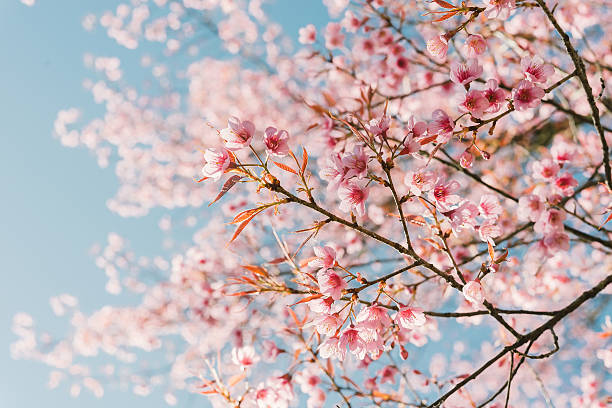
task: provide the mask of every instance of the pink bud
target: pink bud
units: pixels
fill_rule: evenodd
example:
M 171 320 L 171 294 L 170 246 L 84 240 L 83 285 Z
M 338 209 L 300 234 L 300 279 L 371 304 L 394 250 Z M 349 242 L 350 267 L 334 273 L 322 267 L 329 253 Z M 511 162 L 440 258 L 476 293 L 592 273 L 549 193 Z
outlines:
M 470 152 L 468 148 L 461 155 L 459 160 L 461 167 L 466 168 L 471 168 L 473 164 L 473 156 Z

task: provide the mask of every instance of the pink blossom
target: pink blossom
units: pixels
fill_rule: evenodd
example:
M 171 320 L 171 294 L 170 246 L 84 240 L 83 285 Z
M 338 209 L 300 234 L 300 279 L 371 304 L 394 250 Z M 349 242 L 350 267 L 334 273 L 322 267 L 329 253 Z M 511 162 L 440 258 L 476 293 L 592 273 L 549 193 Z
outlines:
M 466 149 L 461 155 L 459 159 L 459 164 L 460 162 L 461 167 L 468 169 L 472 167 L 474 158 L 470 151 L 470 149 Z
M 383 368 L 377 373 L 380 378 L 380 383 L 383 384 L 388 382 L 394 384 L 395 384 L 395 376 L 400 372 L 397 368 L 393 366 L 388 365 Z
M 336 272 L 331 269 L 321 270 L 317 273 L 317 280 L 321 293 L 325 295 L 330 296 L 333 300 L 337 300 L 341 298 L 343 290 L 347 287 L 347 283 Z
M 350 10 L 347 10 L 341 23 L 343 27 L 347 32 L 354 33 L 358 31 L 362 24 L 360 19 L 356 17 L 354 13 Z
M 571 144 L 564 141 L 560 141 L 553 144 L 550 151 L 552 157 L 557 163 L 562 164 L 569 162 L 574 158 L 575 154 L 575 146 Z
M 554 67 L 550 64 L 544 63 L 542 59 L 538 56 L 532 58 L 530 57 L 523 57 L 521 60 L 521 67 L 524 73 L 526 79 L 531 81 L 535 83 L 545 83 L 554 73 Z
M 494 246 L 496 245 L 493 239 L 500 236 L 502 231 L 500 226 L 497 224 L 497 220 L 493 219 L 488 219 L 479 226 L 478 230 L 481 241 L 487 242 Z
M 483 92 L 478 90 L 471 90 L 466 93 L 464 101 L 460 105 L 460 109 L 464 112 L 469 112 L 473 117 L 477 118 L 481 118 L 484 113 L 489 107 L 490 105 Z
M 487 87 L 484 91 L 484 96 L 489 103 L 489 108 L 485 111 L 488 113 L 493 113 L 498 112 L 502 105 L 505 101 L 507 93 L 504 89 L 499 88 L 497 79 L 491 79 L 487 81 Z
M 346 347 L 341 345 L 338 337 L 328 337 L 324 342 L 319 345 L 318 350 L 320 354 L 321 358 L 336 358 L 343 362 L 346 355 Z
M 314 247 L 316 258 L 308 263 L 309 266 L 315 268 L 330 269 L 336 266 L 336 251 L 332 247 L 328 246 L 321 247 L 317 246 L 318 247 Z
M 555 179 L 555 188 L 563 195 L 567 197 L 572 196 L 574 189 L 578 184 L 577 180 L 569 173 L 565 172 Z
M 387 309 L 378 305 L 374 304 L 371 306 L 363 308 L 356 318 L 356 322 L 360 323 L 364 327 L 376 330 L 380 330 L 388 327 L 391 323 L 391 318 L 389 317 Z
M 365 216 L 365 203 L 368 197 L 369 192 L 367 187 L 362 187 L 350 181 L 341 185 L 338 191 L 338 195 L 341 201 L 339 207 L 342 211 L 347 212 L 354 210 L 357 215 L 361 217 Z
M 308 326 L 313 326 L 319 334 L 333 336 L 343 323 L 343 319 L 336 313 L 329 315 L 323 315 L 314 319 Z
M 457 233 L 460 232 L 466 227 L 470 228 L 474 228 L 476 224 L 476 218 L 478 214 L 478 209 L 475 203 L 468 200 L 465 200 L 456 208 L 447 211 L 443 211 L 443 215 L 447 217 L 450 221 L 452 230 Z
M 241 121 L 236 117 L 231 117 L 228 121 L 228 127 L 220 131 L 220 135 L 224 141 L 227 149 L 234 151 L 239 150 L 250 145 L 251 140 L 255 132 L 255 127 L 253 123 L 249 121 Z
M 515 109 L 518 111 L 522 111 L 539 106 L 543 97 L 545 96 L 545 91 L 542 89 L 536 86 L 531 82 L 526 80 L 521 80 L 517 87 L 512 90 L 513 101 Z
M 389 116 L 384 115 L 377 119 L 372 119 L 367 126 L 369 131 L 376 137 L 383 135 L 389 128 L 391 122 Z
M 540 161 L 535 161 L 532 165 L 532 171 L 534 179 L 546 180 L 550 180 L 556 177 L 560 169 L 559 165 L 551 159 L 545 159 Z
M 455 125 L 454 121 L 447 115 L 445 111 L 439 109 L 432 112 L 432 122 L 429 123 L 427 131 L 431 135 L 438 135 L 437 142 L 440 143 L 446 143 L 452 136 Z
M 343 45 L 345 37 L 344 34 L 341 33 L 342 27 L 339 23 L 328 23 L 325 31 L 325 35 L 326 47 L 329 49 L 341 48 Z
M 544 236 L 543 243 L 546 248 L 549 252 L 554 253 L 561 251 L 568 251 L 570 247 L 569 241 L 569 237 L 566 233 L 559 231 L 555 231 Z
M 426 46 L 429 53 L 433 56 L 440 59 L 444 59 L 446 57 L 448 50 L 448 41 L 445 35 L 439 35 L 431 38 L 427 41 Z
M 467 37 L 464 48 L 465 48 L 465 52 L 468 58 L 475 58 L 479 56 L 483 55 L 487 48 L 487 44 L 485 40 L 481 35 L 477 34 L 472 34 Z
M 296 383 L 300 385 L 302 392 L 306 393 L 310 393 L 315 390 L 317 386 L 321 383 L 321 379 L 316 370 L 313 366 L 309 366 L 307 369 L 297 372 L 294 377 Z
M 433 190 L 430 194 L 431 198 L 436 204 L 439 207 L 443 210 L 448 210 L 449 205 L 457 204 L 460 200 L 459 196 L 453 193 L 457 191 L 460 187 L 460 184 L 454 180 L 446 183 L 439 181 L 435 186 Z
M 506 20 L 510 15 L 511 11 L 516 7 L 515 0 L 487 0 L 488 3 L 485 10 L 485 16 L 489 18 L 494 18 L 502 20 Z
M 483 67 L 479 65 L 477 60 L 473 58 L 469 58 L 465 63 L 456 61 L 452 61 L 450 69 L 450 77 L 451 81 L 457 84 L 465 85 L 480 77 L 483 72 Z
M 340 335 L 339 346 L 344 349 L 348 346 L 349 350 L 359 358 L 360 360 L 364 358 L 367 352 L 366 345 L 361 335 L 361 331 L 354 326 L 351 325 L 343 330 Z
M 519 198 L 517 213 L 518 216 L 523 219 L 528 219 L 534 222 L 540 217 L 545 208 L 544 202 L 536 195 L 530 194 Z
M 500 216 L 503 210 L 501 206 L 497 197 L 489 194 L 486 194 L 481 197 L 480 203 L 478 207 L 481 215 L 486 218 L 494 219 Z
M 217 180 L 224 174 L 225 170 L 229 167 L 231 163 L 231 159 L 227 151 L 223 149 L 210 148 L 205 151 L 204 156 L 206 163 L 202 170 L 203 177 L 209 177 Z
M 421 308 L 412 307 L 406 306 L 402 306 L 399 310 L 394 317 L 395 322 L 401 327 L 407 329 L 413 329 L 424 325 L 426 321 L 426 317 Z
M 485 298 L 484 291 L 479 281 L 469 281 L 463 286 L 462 292 L 466 300 L 468 300 L 471 304 L 476 305 L 483 305 Z
M 328 190 L 337 189 L 345 180 L 349 169 L 346 167 L 338 153 L 335 153 L 327 157 L 327 165 L 321 169 L 319 174 L 322 179 L 328 181 Z
M 347 178 L 356 177 L 361 179 L 367 176 L 368 168 L 367 168 L 369 157 L 365 152 L 363 146 L 357 145 L 354 149 L 352 153 L 348 153 L 345 157 L 341 158 L 344 165 L 348 170 L 345 177 Z
M 549 234 L 556 231 L 563 231 L 564 227 L 563 224 L 566 218 L 566 214 L 560 210 L 552 208 L 542 213 L 534 225 L 534 231 L 541 234 Z
M 238 348 L 232 348 L 232 359 L 233 363 L 239 366 L 243 370 L 247 369 L 255 364 L 259 361 L 259 357 L 255 353 L 255 349 L 251 346 L 246 346 Z
M 265 129 L 264 143 L 268 154 L 274 156 L 282 157 L 287 155 L 289 151 L 289 147 L 287 142 L 289 135 L 286 130 L 278 130 L 273 127 L 269 127 Z
M 332 308 L 334 299 L 330 297 L 323 297 L 325 298 L 320 298 L 312 300 L 308 303 L 309 309 L 316 313 L 321 313 L 328 314 L 332 312 Z
M 420 196 L 424 192 L 431 190 L 434 186 L 436 182 L 436 177 L 433 172 L 422 169 L 415 171 L 408 171 L 404 179 L 404 183 L 410 188 L 410 193 L 416 196 Z
M 314 25 L 313 24 L 309 24 L 304 27 L 299 29 L 299 37 L 298 41 L 302 44 L 313 44 L 316 40 L 316 29 Z

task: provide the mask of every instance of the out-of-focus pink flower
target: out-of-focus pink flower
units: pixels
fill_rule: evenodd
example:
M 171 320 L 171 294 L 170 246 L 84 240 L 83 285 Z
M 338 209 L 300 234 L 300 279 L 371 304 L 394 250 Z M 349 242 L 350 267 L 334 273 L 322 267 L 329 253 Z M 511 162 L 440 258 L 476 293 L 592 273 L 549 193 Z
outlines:
M 231 163 L 231 159 L 228 152 L 224 149 L 209 148 L 205 151 L 204 156 L 206 163 L 202 170 L 202 174 L 206 177 L 212 178 L 217 180 L 224 174 L 225 170 L 229 167 Z
M 569 173 L 565 172 L 558 177 L 555 181 L 555 188 L 563 195 L 567 197 L 573 195 L 574 189 L 578 184 L 577 180 Z
M 414 171 L 408 171 L 405 176 L 404 183 L 409 187 L 412 194 L 416 196 L 420 196 L 424 192 L 431 190 L 434 186 L 436 181 L 436 177 L 433 172 L 422 169 Z
M 483 72 L 483 67 L 479 65 L 478 61 L 474 58 L 470 58 L 464 63 L 462 62 L 454 61 L 451 63 L 450 80 L 457 84 L 465 85 L 480 77 Z
M 255 353 L 255 349 L 251 346 L 246 346 L 238 348 L 232 348 L 232 359 L 233 363 L 239 366 L 243 370 L 247 369 L 255 364 L 259 361 L 259 357 Z
M 307 402 L 307 408 L 323 408 L 326 400 L 326 393 L 320 388 L 316 388 L 307 394 L 309 395 Z
M 485 10 L 485 16 L 489 18 L 494 18 L 502 20 L 506 20 L 510 15 L 511 11 L 516 7 L 515 0 L 489 0 Z
M 489 194 L 486 194 L 481 197 L 480 202 L 478 208 L 481 215 L 486 218 L 494 219 L 500 216 L 503 210 L 501 206 L 497 197 Z
M 325 31 L 325 35 L 326 47 L 331 50 L 337 48 L 341 48 L 343 45 L 345 37 L 341 32 L 342 26 L 338 23 L 333 23 L 328 23 Z
M 453 180 L 447 183 L 440 181 L 436 184 L 432 192 L 430 193 L 432 200 L 434 200 L 437 206 L 443 211 L 448 210 L 448 206 L 451 205 L 456 204 L 460 201 L 460 197 L 454 193 L 460 188 L 460 184 L 457 181 Z
M 426 321 L 426 317 L 421 308 L 411 307 L 405 306 L 401 307 L 394 317 L 394 321 L 401 327 L 407 329 L 413 329 L 424 325 Z
M 309 266 L 315 268 L 329 269 L 333 268 L 336 264 L 336 251 L 332 247 L 328 246 L 321 247 L 317 246 L 318 247 L 314 247 L 314 251 L 317 258 L 313 260 L 308 263 Z
M 540 217 L 545 208 L 544 203 L 539 196 L 531 194 L 519 198 L 517 213 L 518 217 L 524 219 L 528 219 L 534 222 Z
M 373 306 L 363 308 L 357 316 L 356 321 L 364 327 L 376 330 L 381 330 L 387 327 L 391 324 L 391 319 L 388 314 L 387 309 L 384 308 L 375 304 L 371 305 Z
M 338 195 L 341 201 L 339 207 L 343 212 L 349 212 L 354 209 L 356 214 L 361 217 L 365 215 L 365 203 L 368 197 L 369 192 L 367 187 L 362 187 L 350 181 L 341 185 L 338 191 Z
M 436 109 L 432 114 L 432 120 L 428 126 L 428 134 L 432 135 L 437 135 L 438 137 L 436 141 L 439 143 L 446 143 L 452 136 L 455 125 L 454 121 L 446 114 L 446 112 L 440 109 Z
M 347 282 L 334 271 L 329 269 L 327 270 L 320 270 L 317 274 L 317 280 L 321 293 L 325 295 L 329 296 L 334 300 L 339 300 L 342 296 L 342 292 L 347 286 Z
M 478 34 L 472 34 L 467 37 L 465 44 L 465 52 L 468 58 L 474 58 L 483 55 L 486 50 L 487 46 L 486 40 L 482 36 Z
M 343 163 L 348 170 L 346 174 L 346 178 L 356 177 L 361 179 L 367 176 L 368 167 L 367 169 L 369 156 L 365 152 L 362 145 L 356 145 L 352 153 L 349 153 L 341 159 Z
M 388 382 L 394 384 L 395 384 L 395 378 L 399 371 L 396 367 L 388 365 L 381 369 L 377 373 L 380 378 L 380 383 L 383 384 Z
M 484 291 L 479 281 L 469 281 L 463 286 L 462 292 L 466 300 L 467 300 L 474 305 L 483 305 L 485 298 Z
M 314 25 L 313 24 L 309 24 L 299 29 L 299 37 L 298 41 L 302 44 L 313 44 L 316 40 L 316 29 Z
M 282 157 L 287 155 L 289 151 L 289 147 L 287 142 L 289 135 L 286 130 L 278 130 L 273 127 L 268 127 L 265 131 L 264 140 L 264 144 L 266 148 L 267 153 L 274 156 Z
M 551 64 L 547 64 L 538 56 L 532 57 L 523 57 L 520 64 L 523 71 L 526 79 L 531 81 L 535 83 L 545 83 L 548 79 L 548 78 L 554 74 L 554 68 Z
M 514 106 L 517 111 L 522 111 L 539 106 L 543 97 L 545 96 L 545 91 L 532 83 L 531 81 L 523 80 L 519 82 L 517 87 L 512 90 L 512 94 Z
M 351 10 L 347 10 L 341 23 L 343 28 L 348 32 L 353 33 L 357 32 L 361 26 L 362 25 L 361 20 L 356 17 L 356 16 Z
M 571 144 L 564 141 L 560 141 L 554 143 L 550 150 L 551 156 L 557 163 L 562 164 L 569 162 L 574 158 L 576 149 L 574 145 Z
M 493 219 L 488 219 L 478 227 L 479 235 L 482 241 L 490 243 L 493 246 L 495 246 L 495 243 L 493 239 L 500 236 L 502 231 L 500 226 L 498 225 L 497 220 Z
M 483 92 L 478 90 L 471 90 L 466 93 L 464 101 L 460 105 L 460 109 L 464 112 L 469 112 L 473 117 L 477 118 L 481 118 L 484 113 L 489 107 L 490 105 L 488 101 L 485 97 Z
M 275 361 L 276 357 L 282 352 L 277 346 L 275 342 L 271 340 L 266 340 L 262 343 L 263 349 L 263 357 L 264 361 L 268 362 L 272 362 Z
M 561 251 L 568 251 L 570 247 L 569 241 L 569 237 L 566 233 L 559 231 L 555 231 L 544 236 L 543 243 L 546 248 L 549 252 L 554 253 Z
M 545 159 L 533 162 L 532 167 L 532 174 L 535 179 L 546 180 L 550 180 L 554 178 L 559 173 L 560 167 L 557 163 L 550 159 Z
M 321 379 L 317 371 L 313 366 L 309 366 L 309 367 L 303 370 L 296 373 L 294 377 L 295 383 L 299 384 L 303 393 L 311 393 L 321 383 Z
M 439 35 L 431 38 L 427 41 L 426 46 L 429 53 L 433 56 L 440 59 L 444 59 L 446 57 L 448 50 L 448 41 L 445 35 Z
M 485 111 L 488 113 L 493 113 L 498 112 L 502 105 L 505 101 L 507 93 L 504 89 L 499 88 L 497 79 L 489 79 L 487 82 L 487 87 L 484 91 L 484 96 L 489 103 L 489 108 Z
M 474 158 L 469 149 L 466 149 L 461 155 L 459 159 L 459 164 L 460 162 L 461 167 L 468 169 L 472 167 Z
M 534 225 L 534 231 L 541 234 L 545 235 L 557 231 L 563 231 L 564 227 L 563 224 L 566 218 L 566 214 L 559 210 L 552 208 L 542 213 Z
M 220 131 L 220 135 L 224 141 L 227 149 L 235 151 L 235 150 L 239 150 L 250 145 L 251 140 L 255 132 L 255 127 L 253 123 L 249 121 L 242 121 L 236 117 L 231 117 L 228 121 L 228 127 Z

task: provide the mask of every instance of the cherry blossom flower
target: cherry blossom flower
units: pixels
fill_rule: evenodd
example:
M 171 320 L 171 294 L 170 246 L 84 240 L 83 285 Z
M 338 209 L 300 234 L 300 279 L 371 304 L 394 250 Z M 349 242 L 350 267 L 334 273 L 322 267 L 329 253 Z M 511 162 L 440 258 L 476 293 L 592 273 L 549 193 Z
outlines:
M 322 381 L 315 367 L 310 366 L 304 370 L 297 372 L 294 377 L 295 381 L 300 387 L 303 392 L 309 394 L 317 388 Z
M 492 239 L 500 236 L 502 231 L 500 226 L 498 225 L 497 220 L 493 219 L 488 219 L 478 227 L 479 236 L 482 241 L 490 243 L 493 246 L 495 246 L 495 241 Z
M 327 166 L 322 167 L 320 173 L 320 177 L 328 182 L 328 190 L 333 190 L 338 188 L 345 180 L 347 174 L 349 170 L 343 162 L 341 157 L 339 153 L 335 153 L 327 157 Z
M 362 327 L 371 328 L 369 329 L 379 330 L 383 329 L 387 327 L 391 324 L 391 318 L 389 317 L 387 309 L 378 305 L 374 304 L 372 306 L 366 307 L 362 309 L 356 318 L 356 322 L 360 323 Z
M 527 56 L 521 59 L 521 67 L 524 73 L 526 79 L 532 82 L 537 83 L 545 83 L 554 73 L 554 67 L 550 64 L 544 63 L 542 59 L 538 56 L 532 58 Z
M 464 112 L 469 112 L 473 117 L 477 118 L 481 118 L 485 111 L 490 107 L 490 103 L 485 97 L 484 92 L 477 90 L 471 90 L 466 93 L 465 98 L 460 105 L 460 109 Z
M 469 58 L 465 63 L 456 61 L 452 61 L 450 69 L 450 77 L 451 81 L 457 84 L 465 85 L 480 77 L 483 72 L 483 67 L 479 65 L 478 61 L 473 58 Z
M 437 142 L 440 143 L 445 143 L 449 141 L 452 136 L 455 125 L 454 121 L 449 117 L 445 111 L 439 109 L 432 112 L 432 122 L 429 123 L 427 131 L 431 135 L 438 135 Z
M 347 287 L 347 283 L 334 271 L 330 269 L 326 270 L 320 270 L 317 274 L 317 280 L 321 293 L 325 295 L 329 296 L 334 300 L 339 300 L 342 296 L 342 291 Z
M 483 55 L 487 48 L 487 44 L 485 40 L 481 35 L 477 34 L 472 34 L 467 37 L 464 48 L 465 48 L 465 52 L 468 58 L 475 58 L 479 56 Z
M 442 211 L 448 210 L 449 206 L 455 204 L 459 203 L 460 197 L 454 193 L 460 188 L 460 184 L 457 181 L 453 180 L 445 184 L 443 181 L 438 181 L 434 188 L 430 193 L 431 198 Z
M 433 56 L 440 59 L 444 59 L 446 57 L 448 50 L 448 41 L 445 35 L 439 35 L 431 38 L 427 41 L 426 46 L 429 53 Z
M 401 327 L 408 329 L 413 329 L 424 325 L 426 321 L 426 317 L 421 308 L 412 307 L 406 306 L 402 306 L 394 316 L 394 321 Z
M 554 183 L 556 189 L 563 195 L 567 197 L 572 196 L 574 189 L 578 184 L 577 180 L 569 173 L 565 172 L 556 178 Z
M 468 281 L 464 286 L 462 290 L 463 295 L 467 301 L 474 305 L 483 305 L 485 300 L 485 296 L 484 291 L 479 281 Z
M 542 241 L 544 245 L 549 252 L 553 253 L 561 251 L 568 251 L 570 247 L 569 242 L 569 237 L 566 233 L 559 231 L 554 231 L 544 236 L 543 241 Z
M 308 263 L 309 266 L 314 268 L 329 269 L 335 267 L 337 263 L 336 258 L 336 251 L 330 246 L 324 246 L 322 247 L 318 246 L 313 248 L 316 258 Z
M 373 136 L 378 137 L 382 136 L 385 132 L 389 129 L 391 121 L 389 117 L 384 115 L 379 118 L 371 120 L 368 125 L 368 129 L 372 134 Z
M 253 123 L 249 121 L 241 121 L 236 117 L 231 117 L 228 121 L 228 127 L 220 131 L 220 137 L 224 140 L 226 148 L 233 151 L 239 150 L 249 146 L 252 138 L 255 132 L 255 127 Z
M 320 354 L 321 358 L 335 358 L 343 361 L 346 355 L 346 346 L 341 345 L 339 337 L 328 337 L 324 342 L 319 345 L 318 350 Z
M 491 18 L 495 18 L 501 20 L 505 20 L 509 17 L 512 10 L 516 7 L 515 0 L 487 0 L 487 5 L 484 13 L 486 17 Z
M 328 23 L 328 24 L 325 30 L 325 35 L 326 47 L 331 50 L 336 48 L 340 48 L 343 46 L 345 37 L 344 34 L 341 33 L 342 27 L 339 23 Z
M 559 210 L 553 208 L 542 212 L 542 213 L 534 225 L 534 231 L 541 234 L 548 234 L 557 231 L 562 231 L 564 227 L 563 224 L 566 218 L 566 214 Z
M 459 162 L 462 168 L 471 168 L 473 164 L 473 160 L 474 158 L 469 149 L 466 149 L 461 155 L 459 159 Z
M 486 218 L 495 219 L 501 215 L 503 210 L 501 206 L 497 197 L 493 195 L 489 194 L 484 194 L 481 198 L 478 208 L 482 216 Z
M 549 159 L 545 159 L 543 160 L 534 162 L 532 165 L 532 171 L 534 179 L 546 180 L 550 180 L 556 177 L 560 169 L 559 165 L 555 162 Z
M 339 207 L 343 212 L 348 212 L 355 210 L 356 215 L 363 217 L 365 214 L 365 203 L 368 197 L 369 192 L 367 187 L 362 187 L 353 182 L 350 181 L 341 185 L 338 191 L 338 195 L 341 201 Z
M 267 153 L 273 156 L 283 157 L 287 155 L 289 151 L 289 147 L 287 143 L 289 136 L 288 132 L 285 130 L 278 130 L 273 127 L 268 127 L 265 131 L 264 142 L 266 149 Z
M 360 179 L 367 177 L 368 168 L 367 167 L 369 158 L 368 154 L 366 154 L 362 145 L 356 145 L 352 153 L 348 153 L 347 155 L 342 158 L 342 162 L 348 170 L 345 177 L 347 178 L 356 177 Z
M 218 180 L 225 172 L 231 164 L 231 159 L 227 151 L 223 149 L 210 148 L 205 151 L 204 156 L 206 163 L 202 170 L 203 177 L 209 177 Z
M 498 112 L 502 105 L 505 101 L 507 93 L 504 89 L 499 88 L 497 79 L 489 79 L 487 82 L 487 88 L 483 92 L 485 97 L 489 103 L 489 108 L 485 111 L 488 113 L 493 113 Z
M 464 200 L 460 205 L 453 209 L 449 210 L 443 210 L 443 214 L 450 220 L 452 230 L 456 233 L 461 232 L 465 228 L 474 228 L 476 224 L 476 218 L 478 214 L 478 207 L 472 202 L 468 200 Z
M 533 222 L 537 221 L 540 217 L 542 213 L 545 209 L 544 203 L 538 195 L 530 194 L 519 198 L 518 208 L 517 212 L 518 216 L 524 219 L 528 219 Z
M 339 346 L 344 349 L 344 348 L 348 347 L 351 352 L 356 355 L 358 359 L 362 360 L 367 352 L 366 344 L 361 336 L 361 331 L 356 327 L 351 325 L 343 330 L 340 335 Z
M 309 24 L 304 27 L 299 29 L 299 37 L 298 41 L 302 44 L 313 44 L 316 40 L 316 29 L 314 25 L 313 24 Z
M 432 189 L 435 185 L 437 178 L 433 172 L 424 170 L 425 169 L 421 169 L 414 171 L 408 171 L 404 179 L 404 183 L 410 188 L 410 193 L 416 196 L 420 196 L 423 192 L 427 192 Z
M 251 346 L 246 346 L 238 348 L 232 348 L 232 359 L 233 363 L 239 366 L 243 370 L 244 370 L 256 364 L 259 360 L 259 356 L 257 356 L 253 347 Z
M 333 314 L 320 316 L 314 319 L 308 326 L 313 326 L 319 334 L 333 336 L 343 323 L 343 319 L 336 313 Z
M 346 32 L 353 33 L 358 31 L 362 24 L 361 20 L 350 10 L 347 10 L 341 23 Z
M 512 94 L 514 106 L 517 111 L 522 111 L 539 106 L 545 94 L 544 90 L 536 86 L 531 81 L 523 80 L 519 82 L 517 87 L 512 90 Z
M 395 378 L 399 371 L 396 367 L 388 365 L 383 368 L 377 373 L 380 378 L 380 383 L 383 384 L 388 382 L 394 384 L 396 382 Z

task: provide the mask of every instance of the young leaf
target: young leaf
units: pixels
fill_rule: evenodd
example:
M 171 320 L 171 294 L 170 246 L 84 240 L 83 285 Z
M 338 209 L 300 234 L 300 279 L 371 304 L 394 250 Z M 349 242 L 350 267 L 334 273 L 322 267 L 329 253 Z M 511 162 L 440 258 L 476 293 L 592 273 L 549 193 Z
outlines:
M 301 173 L 302 174 L 304 174 L 306 167 L 308 163 L 308 156 L 307 152 L 305 148 L 303 148 L 302 160 Z
M 490 254 L 491 261 L 494 261 L 495 259 L 495 253 L 492 244 L 491 245 L 490 241 L 487 241 L 489 256 Z
M 274 161 L 272 161 L 276 166 L 286 171 L 294 174 L 297 175 L 297 172 L 293 169 L 285 164 Z
M 448 19 L 456 15 L 456 12 L 448 12 L 441 17 L 435 20 L 432 21 L 434 22 L 440 22 Z
M 445 1 L 441 0 L 433 0 L 434 2 L 444 8 L 451 9 L 455 8 L 457 7 Z
M 228 179 L 224 184 L 221 190 L 214 200 L 208 205 L 209 207 L 220 199 L 242 178 L 243 177 L 238 175 L 234 175 Z

